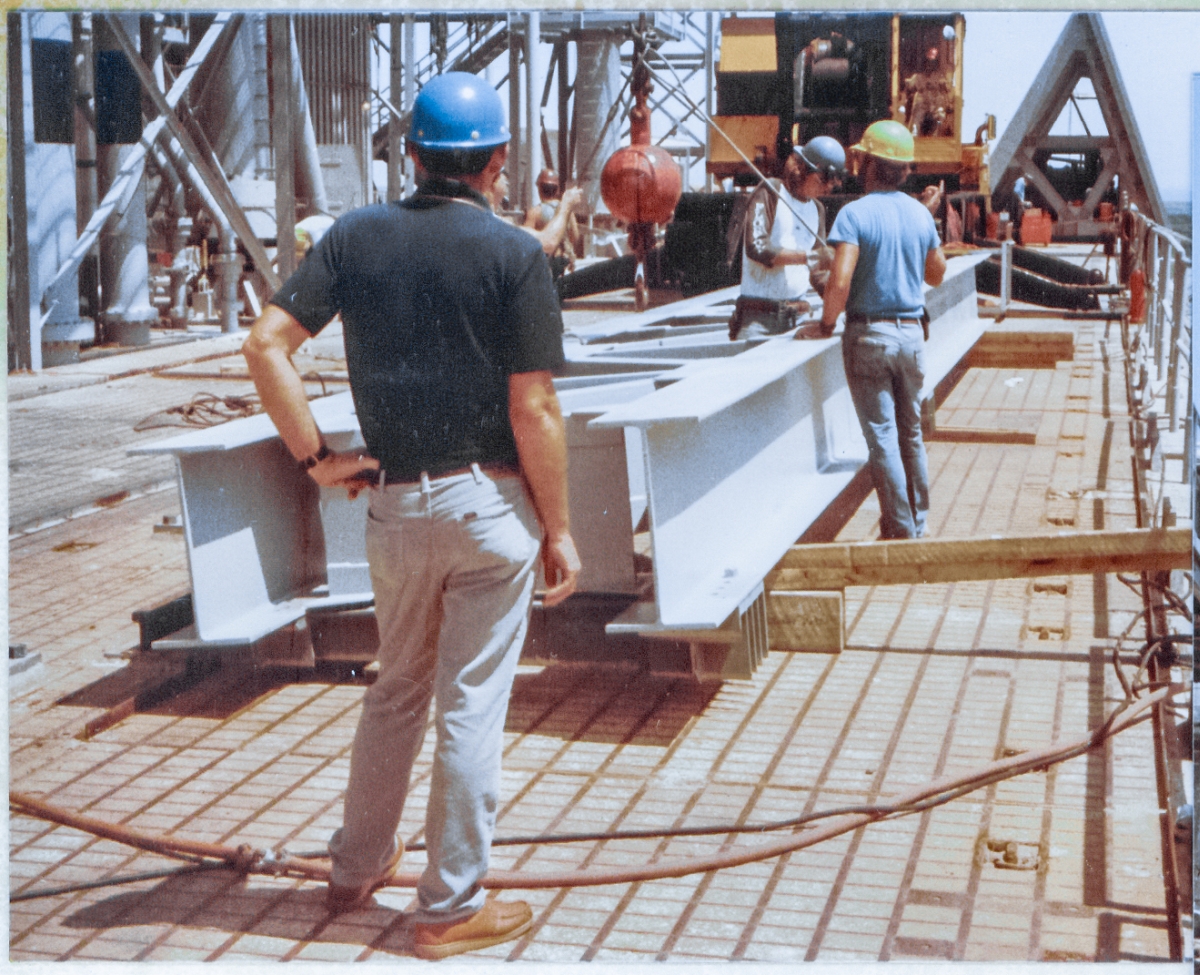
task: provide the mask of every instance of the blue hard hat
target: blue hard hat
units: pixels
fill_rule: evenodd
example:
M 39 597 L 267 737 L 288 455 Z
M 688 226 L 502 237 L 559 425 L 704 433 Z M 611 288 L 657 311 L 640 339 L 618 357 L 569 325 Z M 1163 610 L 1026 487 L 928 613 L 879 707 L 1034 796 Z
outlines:
M 448 72 L 430 80 L 422 89 L 414 103 L 409 137 L 416 146 L 431 150 L 466 150 L 496 147 L 509 141 L 510 136 L 501 99 L 491 85 L 477 76 L 463 72 Z
M 794 151 L 810 170 L 834 177 L 840 177 L 844 175 L 846 157 L 844 149 L 836 139 L 828 136 L 817 136 L 804 145 L 794 147 Z

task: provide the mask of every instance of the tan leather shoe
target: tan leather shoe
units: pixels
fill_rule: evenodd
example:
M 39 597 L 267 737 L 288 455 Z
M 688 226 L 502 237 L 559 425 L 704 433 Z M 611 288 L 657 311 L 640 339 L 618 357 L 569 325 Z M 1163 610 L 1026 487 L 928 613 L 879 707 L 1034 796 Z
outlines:
M 427 960 L 437 960 L 461 953 L 481 949 L 518 938 L 530 929 L 532 921 L 532 909 L 524 901 L 506 902 L 488 900 L 480 911 L 466 919 L 445 923 L 415 923 L 413 934 L 413 949 L 417 957 Z
M 326 907 L 333 914 L 348 912 L 364 905 L 374 891 L 383 886 L 394 874 L 404 853 L 404 843 L 397 838 L 397 850 L 389 860 L 381 874 L 374 878 L 357 885 L 341 885 L 330 882 L 327 888 Z

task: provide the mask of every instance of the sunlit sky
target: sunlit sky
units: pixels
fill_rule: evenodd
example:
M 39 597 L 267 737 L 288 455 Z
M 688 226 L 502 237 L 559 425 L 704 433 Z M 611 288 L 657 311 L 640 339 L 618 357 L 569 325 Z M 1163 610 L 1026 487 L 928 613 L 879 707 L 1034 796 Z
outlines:
M 1200 72 L 1200 13 L 1135 12 L 1105 13 L 1101 14 L 1162 198 L 1168 203 L 1190 199 L 1190 93 L 1192 73 Z M 1012 119 L 1068 20 L 1068 13 L 996 12 L 967 11 L 964 57 L 964 91 L 963 136 L 965 141 L 988 113 L 996 115 L 1000 134 Z

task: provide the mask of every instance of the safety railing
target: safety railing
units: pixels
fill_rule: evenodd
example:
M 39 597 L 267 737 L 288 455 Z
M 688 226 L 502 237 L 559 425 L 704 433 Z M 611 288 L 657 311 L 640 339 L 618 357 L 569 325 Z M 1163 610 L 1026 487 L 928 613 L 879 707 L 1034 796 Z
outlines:
M 1181 459 L 1183 482 L 1190 478 L 1190 459 L 1194 454 L 1193 423 L 1186 421 L 1191 397 L 1191 261 L 1183 240 L 1171 229 L 1156 223 L 1134 209 L 1122 215 L 1122 276 L 1130 291 L 1125 340 L 1130 372 L 1131 405 L 1137 430 L 1149 456 L 1149 463 L 1163 481 L 1166 475 L 1165 459 Z M 1182 426 L 1183 448 L 1181 452 L 1166 452 L 1159 443 L 1160 433 L 1176 434 Z M 1167 420 L 1165 431 L 1159 431 L 1160 417 Z M 1155 520 L 1162 516 L 1156 503 L 1153 509 Z
M 1130 250 L 1122 263 L 1130 268 L 1131 324 L 1139 326 L 1135 346 L 1141 365 L 1145 365 L 1151 382 L 1158 387 L 1172 433 L 1180 428 L 1181 414 L 1185 414 L 1191 374 L 1190 361 L 1191 335 L 1189 284 L 1191 261 L 1181 238 L 1172 230 L 1154 222 L 1135 210 L 1126 213 L 1122 244 Z M 1139 301 L 1138 291 L 1144 284 L 1144 303 Z

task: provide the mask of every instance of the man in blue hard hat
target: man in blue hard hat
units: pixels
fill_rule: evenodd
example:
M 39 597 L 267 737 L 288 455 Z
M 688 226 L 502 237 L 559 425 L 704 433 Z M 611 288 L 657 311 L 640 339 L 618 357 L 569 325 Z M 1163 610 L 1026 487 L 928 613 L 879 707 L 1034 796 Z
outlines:
M 795 326 L 797 316 L 812 308 L 805 297 L 810 291 L 809 263 L 815 261 L 824 233 L 824 209 L 818 197 L 834 190 L 844 173 L 845 154 L 841 145 L 830 136 L 818 136 L 792 150 L 783 166 L 782 181 L 767 181 L 752 193 L 744 221 L 741 291 L 730 325 L 730 339 L 738 340 L 786 333 Z
M 433 698 L 436 734 L 426 818 L 427 865 L 418 884 L 412 948 L 422 958 L 435 959 L 507 941 L 528 931 L 533 916 L 527 903 L 486 900 L 483 887 L 499 798 L 503 730 L 517 660 L 526 634 L 540 554 L 546 577 L 545 605 L 555 605 L 573 592 L 581 566 L 569 531 L 564 425 L 550 375 L 563 363 L 561 314 L 546 257 L 535 237 L 495 217 L 486 198 L 505 163 L 509 136 L 500 99 L 488 83 L 471 75 L 451 72 L 427 82 L 414 104 L 409 143 L 422 182 L 406 201 L 359 208 L 337 220 L 255 323 L 243 349 L 260 397 L 287 447 L 319 485 L 358 493 L 371 478 L 366 544 L 380 637 L 378 678 L 366 692 L 352 752 L 343 823 L 330 842 L 332 873 L 326 902 L 335 913 L 362 907 L 395 870 L 404 848 L 396 833 Z M 339 313 L 342 317 L 349 377 L 366 452 L 333 453 L 324 443 L 289 355 Z
M 861 174 L 866 195 L 843 206 L 828 237 L 836 251 L 819 322 L 806 324 L 795 334 L 798 339 L 831 338 L 843 309 L 847 319 L 841 345 L 849 388 L 869 450 L 869 466 L 881 509 L 881 537 L 887 539 L 916 538 L 925 534 L 929 500 L 928 470 L 921 429 L 921 394 L 924 381 L 923 343 L 927 322 L 922 284 L 940 285 L 947 265 L 932 213 L 941 197 L 937 188 L 928 188 L 919 201 L 900 191 L 916 155 L 913 136 L 903 124 L 889 119 L 870 124 L 853 150 L 862 154 Z

